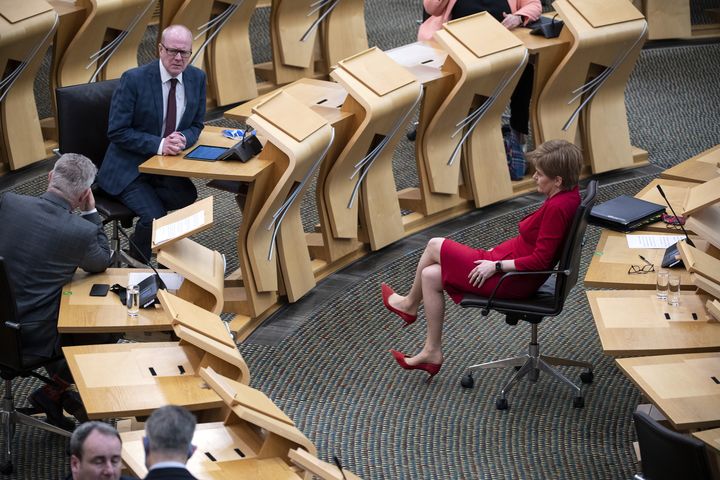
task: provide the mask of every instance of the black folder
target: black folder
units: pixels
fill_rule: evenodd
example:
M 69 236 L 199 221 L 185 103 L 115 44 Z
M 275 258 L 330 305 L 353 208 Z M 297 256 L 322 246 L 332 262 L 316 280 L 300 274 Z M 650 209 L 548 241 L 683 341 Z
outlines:
M 630 232 L 646 224 L 658 221 L 665 210 L 665 206 L 623 195 L 593 207 L 590 214 L 589 221 L 592 224 L 618 231 L 625 232 Z

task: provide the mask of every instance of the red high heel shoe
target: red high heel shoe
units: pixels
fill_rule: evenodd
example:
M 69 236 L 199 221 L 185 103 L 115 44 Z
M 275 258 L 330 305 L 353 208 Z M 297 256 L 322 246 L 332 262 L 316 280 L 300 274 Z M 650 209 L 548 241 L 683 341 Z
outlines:
M 408 365 L 405 360 L 406 356 L 404 353 L 391 349 L 390 352 L 399 365 L 404 369 L 409 370 L 422 370 L 426 371 L 429 375 L 426 381 L 427 384 L 432 380 L 433 376 L 437 374 L 440 371 L 442 364 L 428 363 L 422 363 L 415 365 Z
M 384 306 L 390 311 L 398 315 L 406 324 L 402 327 L 406 327 L 416 321 L 418 315 L 413 315 L 402 311 L 396 308 L 391 306 L 389 302 L 389 297 L 396 292 L 388 285 L 386 283 L 382 283 L 381 287 L 382 289 L 382 297 Z

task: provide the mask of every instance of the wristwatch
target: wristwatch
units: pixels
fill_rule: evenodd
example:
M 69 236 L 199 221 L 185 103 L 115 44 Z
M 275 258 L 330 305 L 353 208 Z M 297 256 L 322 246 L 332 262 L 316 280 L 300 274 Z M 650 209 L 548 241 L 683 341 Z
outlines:
M 498 272 L 502 272 L 502 265 L 501 261 L 499 261 L 495 263 L 495 271 Z

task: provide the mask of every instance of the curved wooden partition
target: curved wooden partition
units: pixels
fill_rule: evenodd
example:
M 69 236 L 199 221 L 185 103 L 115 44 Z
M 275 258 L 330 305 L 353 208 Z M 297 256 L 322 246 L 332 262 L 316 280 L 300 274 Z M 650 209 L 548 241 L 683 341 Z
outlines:
M 192 64 L 199 68 L 205 68 L 203 63 L 204 57 L 203 52 L 200 51 L 207 38 L 206 34 L 201 32 L 201 28 L 210 21 L 213 10 L 213 3 L 205 0 L 176 0 L 172 1 L 163 1 L 161 7 L 161 20 L 158 31 L 158 44 L 161 41 L 160 36 L 164 29 L 173 24 L 178 24 L 186 26 L 193 34 L 192 50 L 194 54 Z
M 137 49 L 154 10 L 155 0 L 86 0 L 86 17 L 84 22 L 68 45 L 57 66 L 52 88 L 85 83 L 95 80 L 105 80 L 119 77 L 123 72 L 137 66 Z
M 323 195 L 328 209 L 333 235 L 339 238 L 358 238 L 358 217 L 361 204 L 360 222 L 364 227 L 372 250 L 377 250 L 405 236 L 392 168 L 392 159 L 395 148 L 422 94 L 421 86 L 412 74 L 389 58 L 385 53 L 375 47 L 340 62 L 331 76 L 349 92 L 341 110 L 354 113 L 355 131 L 336 160 L 325 181 Z
M 364 0 L 336 0 L 335 5 L 322 25 L 322 35 L 323 57 L 329 69 L 341 60 L 368 49 L 368 44 L 364 12 Z
M 628 0 L 557 0 L 553 5 L 563 19 L 573 38 L 572 46 L 539 95 L 537 108 L 539 130 L 536 141 L 561 138 L 583 147 L 585 155 L 595 173 L 631 166 L 635 164 L 629 133 L 624 98 L 625 86 L 647 36 L 647 24 L 640 12 Z
M 312 5 L 317 2 L 314 0 L 272 0 L 270 27 L 273 62 L 273 84 L 282 85 L 306 77 L 312 77 L 314 70 L 314 52 L 318 32 L 317 28 L 310 30 L 313 24 L 319 17 L 319 11 Z
M 482 182 L 479 177 L 490 175 L 497 187 L 491 196 L 500 196 L 494 200 L 510 196 L 512 192 L 500 129 L 500 116 L 527 60 L 527 51 L 520 40 L 487 13 L 483 12 L 475 15 L 448 22 L 443 29 L 435 33 L 435 39 L 448 51 L 448 58 L 443 68 L 453 71 L 456 84 L 429 124 L 422 145 L 431 188 L 436 193 L 457 194 L 460 179 L 461 153 L 470 135 L 475 135 L 475 147 L 465 153 L 477 153 L 482 158 L 465 158 L 466 164 L 480 162 L 489 169 L 487 174 L 481 174 L 480 167 L 474 166 L 468 170 L 476 176 L 474 183 Z M 481 205 L 488 203 L 485 193 L 481 198 L 476 198 L 476 204 Z M 488 132 L 478 132 L 480 123 Z M 483 140 L 489 143 L 483 146 L 479 145 Z
M 257 96 L 257 87 L 253 67 L 252 53 L 249 37 L 249 23 L 258 0 L 220 0 L 216 2 L 209 2 L 205 0 L 185 0 L 163 3 L 160 30 L 171 24 L 181 24 L 187 26 L 193 33 L 193 53 L 192 64 L 199 68 L 204 68 L 208 77 L 208 98 L 213 99 L 218 106 L 241 102 Z
M 300 217 L 300 199 L 312 174 L 319 165 L 332 141 L 333 131 L 327 121 L 291 96 L 281 91 L 254 107 L 253 114 L 247 120 L 267 142 L 259 157 L 274 162 L 274 177 L 271 181 L 274 187 L 250 227 L 246 240 L 246 247 L 254 275 L 255 285 L 259 292 L 277 291 L 281 288 L 278 279 L 278 261 L 289 302 L 294 302 L 315 286 L 315 280 Z
M 7 169 L 17 169 L 46 157 L 46 153 L 33 90 L 34 80 L 58 24 L 58 15 L 48 3 L 42 0 L 23 1 L 21 5 L 12 5 L 8 2 L 0 3 L 0 81 L 0 164 L 0 172 Z

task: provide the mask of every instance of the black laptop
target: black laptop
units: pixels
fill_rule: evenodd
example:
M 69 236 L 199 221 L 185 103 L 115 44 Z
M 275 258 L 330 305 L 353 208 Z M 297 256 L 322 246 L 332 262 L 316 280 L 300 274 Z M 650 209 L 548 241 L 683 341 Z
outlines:
M 665 206 L 628 196 L 623 195 L 593 207 L 590 214 L 589 223 L 621 232 L 630 232 L 639 228 L 644 225 L 655 222 L 660 220 L 663 212 L 665 212 Z

